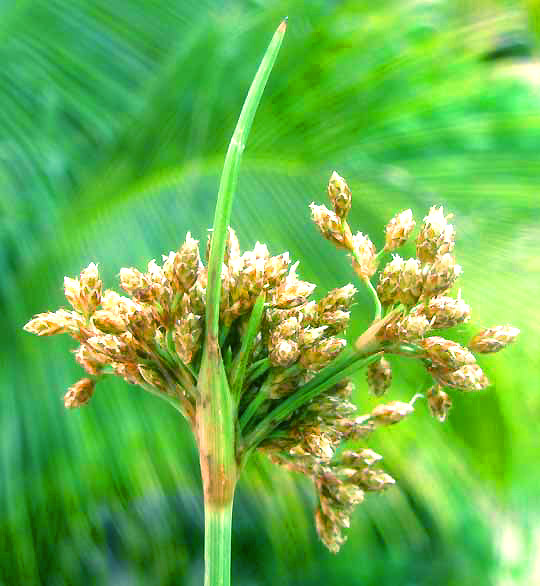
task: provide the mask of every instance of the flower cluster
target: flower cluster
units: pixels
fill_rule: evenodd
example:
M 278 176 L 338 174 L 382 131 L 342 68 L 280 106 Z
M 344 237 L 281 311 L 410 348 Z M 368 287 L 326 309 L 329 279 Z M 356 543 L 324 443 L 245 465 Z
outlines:
M 392 370 L 387 355 L 405 355 L 419 360 L 433 378 L 433 385 L 424 392 L 431 412 L 439 421 L 444 421 L 452 403 L 445 388 L 466 391 L 478 391 L 486 388 L 489 384 L 473 353 L 495 352 L 505 347 L 517 337 L 519 330 L 511 326 L 499 326 L 481 331 L 470 341 L 468 349 L 444 337 L 430 334 L 434 331 L 451 328 L 470 321 L 470 307 L 458 296 L 447 295 L 462 271 L 454 259 L 455 230 L 441 207 L 432 207 L 423 221 L 416 239 L 416 258 L 404 259 L 396 253 L 378 275 L 376 290 L 369 281 L 375 274 L 382 256 L 399 248 L 407 242 L 416 225 L 410 209 L 397 214 L 386 226 L 384 248 L 378 252 L 369 237 L 359 232 L 354 235 L 346 220 L 351 204 L 351 192 L 345 180 L 334 172 L 329 182 L 328 193 L 333 210 L 323 205 L 311 204 L 312 218 L 321 234 L 338 248 L 346 250 L 350 255 L 354 271 L 368 286 L 374 295 L 378 309 L 374 324 L 355 342 L 358 352 L 378 353 L 379 358 L 367 367 L 367 385 L 376 398 L 384 395 L 392 383 Z M 341 456 L 321 465 L 320 454 L 303 464 L 304 473 L 308 467 L 319 491 L 320 504 L 317 514 L 317 525 L 320 536 L 331 550 L 337 550 L 343 540 L 340 529 L 347 526 L 352 507 L 363 499 L 363 491 L 383 489 L 393 482 L 389 476 L 370 467 L 381 457 L 372 457 L 362 463 L 361 452 L 344 452 Z M 409 403 L 392 403 L 376 407 L 372 414 L 355 420 L 354 432 L 344 435 L 347 439 L 365 437 L 379 424 L 395 423 L 412 411 L 416 395 Z M 338 417 L 333 418 L 332 430 L 341 425 Z M 377 479 L 373 484 L 366 484 L 365 477 Z M 359 465 L 362 473 L 356 473 Z
M 367 447 L 341 450 L 343 442 L 365 440 L 375 429 L 396 423 L 411 413 L 416 396 L 408 403 L 396 401 L 377 405 L 370 414 L 359 416 L 351 400 L 353 387 L 348 378 L 355 368 L 367 366 L 368 385 L 377 398 L 388 392 L 393 373 L 386 355 L 404 353 L 421 361 L 436 382 L 426 393 L 431 412 L 442 421 L 452 403 L 444 389 L 481 390 L 488 384 L 472 353 L 496 352 L 517 337 L 518 329 L 509 327 L 488 328 L 474 337 L 468 348 L 429 332 L 465 323 L 470 317 L 470 307 L 460 299 L 446 295 L 461 271 L 453 258 L 454 230 L 441 208 L 432 208 L 424 220 L 417 239 L 417 258 L 405 260 L 396 255 L 381 271 L 376 290 L 371 283 L 382 253 L 396 250 L 406 242 L 415 226 L 410 210 L 400 213 L 387 224 L 385 248 L 378 254 L 370 238 L 360 232 L 353 234 L 346 221 L 352 202 L 349 186 L 334 172 L 327 187 L 333 210 L 312 203 L 313 220 L 325 238 L 350 254 L 354 271 L 372 292 L 379 308 L 374 322 L 351 349 L 342 336 L 348 326 L 356 289 L 351 284 L 335 289 L 316 301 L 312 296 L 316 285 L 301 280 L 287 252 L 273 257 L 265 245 L 257 242 L 253 250 L 242 253 L 234 231 L 229 228 L 221 277 L 219 348 L 234 404 L 236 461 L 242 463 L 253 449 L 259 449 L 279 464 L 312 477 L 319 496 L 315 522 L 321 539 L 334 552 L 345 541 L 341 530 L 349 525 L 350 514 L 367 492 L 382 491 L 395 481 L 377 466 L 381 457 Z M 65 407 L 80 407 L 90 401 L 97 383 L 104 375 L 114 374 L 170 402 L 196 427 L 200 395 L 198 380 L 205 337 L 208 270 L 200 256 L 199 243 L 188 234 L 180 249 L 163 257 L 161 265 L 152 259 L 144 273 L 134 268 L 121 268 L 120 285 L 125 295 L 103 288 L 97 267 L 93 262 L 76 278 L 64 278 L 65 296 L 71 308 L 36 315 L 24 328 L 42 337 L 66 332 L 79 343 L 74 356 L 88 375 L 71 386 L 64 398 Z

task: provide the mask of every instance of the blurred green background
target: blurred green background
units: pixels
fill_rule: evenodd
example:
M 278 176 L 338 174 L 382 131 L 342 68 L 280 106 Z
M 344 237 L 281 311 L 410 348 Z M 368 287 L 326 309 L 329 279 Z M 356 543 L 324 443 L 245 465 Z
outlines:
M 353 279 L 347 260 L 319 237 L 309 219 L 308 202 L 324 200 L 326 183 L 333 168 L 348 179 L 354 194 L 351 224 L 382 246 L 384 225 L 395 213 L 411 206 L 418 221 L 437 202 L 455 214 L 457 260 L 463 265 L 462 296 L 473 306 L 473 321 L 457 333 L 465 340 L 476 329 L 509 322 L 523 330 L 518 344 L 481 362 L 493 384 L 487 392 L 456 397 L 449 421 L 443 425 L 432 419 L 421 401 L 414 417 L 376 436 L 370 446 L 384 455 L 386 468 L 398 481 L 398 487 L 368 499 L 357 510 L 346 546 L 334 557 L 317 541 L 312 516 L 314 495 L 310 484 L 255 458 L 237 491 L 233 537 L 233 583 L 237 585 L 532 585 L 540 583 L 539 419 L 540 69 L 536 56 L 539 2 L 381 0 L 377 2 L 205 0 L 25 0 L 0 3 L 0 303 L 4 325 L 0 353 L 0 585 L 199 585 L 203 574 L 203 521 L 198 464 L 189 428 L 169 406 L 118 380 L 101 383 L 89 407 L 66 412 L 62 393 L 82 374 L 68 351 L 74 347 L 69 338 L 38 339 L 21 331 L 32 314 L 63 305 L 62 278 L 96 260 L 107 287 L 115 287 L 120 266 L 144 267 L 147 261 L 176 248 L 189 230 L 204 241 L 211 222 L 223 156 L 249 84 L 271 34 L 283 16 L 289 15 L 289 30 L 254 124 L 244 160 L 232 222 L 245 249 L 262 240 L 276 253 L 288 250 L 301 262 L 300 273 L 324 291 Z M 425 373 L 396 361 L 392 398 L 406 400 L 428 383 Z M 350 339 L 368 323 L 372 310 L 367 293 L 360 291 Z M 370 410 L 375 403 L 360 376 L 356 391 L 360 410 Z

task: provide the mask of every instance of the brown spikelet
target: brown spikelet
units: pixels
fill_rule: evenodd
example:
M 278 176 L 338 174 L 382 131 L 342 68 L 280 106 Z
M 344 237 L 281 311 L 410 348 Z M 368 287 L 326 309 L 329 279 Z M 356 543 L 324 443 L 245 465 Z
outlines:
M 516 340 L 520 332 L 518 328 L 508 325 L 504 326 L 497 326 L 483 330 L 473 337 L 469 344 L 469 348 L 475 352 L 482 353 L 492 353 L 500 351 Z
M 392 378 L 392 370 L 389 362 L 385 358 L 381 358 L 380 360 L 369 365 L 367 369 L 367 379 L 369 388 L 373 395 L 380 397 L 387 391 L 391 384 Z
M 385 249 L 389 251 L 395 250 L 405 244 L 415 226 L 415 222 L 412 214 L 412 210 L 408 209 L 393 217 L 387 225 L 385 230 L 386 238 Z
M 96 382 L 93 379 L 85 378 L 78 381 L 70 387 L 64 397 L 64 404 L 66 408 L 72 408 L 84 406 L 89 402 L 93 394 Z

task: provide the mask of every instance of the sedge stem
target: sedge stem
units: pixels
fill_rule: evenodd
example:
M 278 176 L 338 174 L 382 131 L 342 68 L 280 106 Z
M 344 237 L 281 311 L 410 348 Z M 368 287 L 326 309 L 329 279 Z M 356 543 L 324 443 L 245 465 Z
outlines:
M 232 516 L 233 500 L 216 509 L 205 502 L 205 586 L 230 586 L 231 562 L 231 538 Z
M 363 280 L 372 296 L 375 306 L 375 314 L 374 321 L 380 320 L 382 313 L 382 306 L 380 300 L 376 291 L 374 287 L 369 278 L 365 277 Z

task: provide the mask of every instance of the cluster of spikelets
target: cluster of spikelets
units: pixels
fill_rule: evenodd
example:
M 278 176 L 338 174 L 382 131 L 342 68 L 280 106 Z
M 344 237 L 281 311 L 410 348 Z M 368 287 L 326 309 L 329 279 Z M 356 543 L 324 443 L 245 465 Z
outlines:
M 220 313 L 220 347 L 236 406 L 237 451 L 257 448 L 268 454 L 274 462 L 312 477 L 320 498 L 315 520 L 320 538 L 334 552 L 345 542 L 341 530 L 349 525 L 349 517 L 366 492 L 381 491 L 395 481 L 376 465 L 381 457 L 368 448 L 344 451 L 338 449 L 346 440 L 363 440 L 376 428 L 396 423 L 414 410 L 412 404 L 395 401 L 377 406 L 369 415 L 359 416 L 350 400 L 353 387 L 349 380 L 334 381 L 275 425 L 263 426 L 282 403 L 300 391 L 345 352 L 346 341 L 341 336 L 348 325 L 356 289 L 350 284 L 332 291 L 317 301 L 310 298 L 316 286 L 299 279 L 287 253 L 272 257 L 264 244 L 257 243 L 252 251 L 241 253 L 234 231 L 229 229 L 223 268 Z M 173 403 L 195 427 L 197 414 L 197 381 L 204 338 L 207 271 L 200 257 L 199 243 L 188 234 L 180 249 L 164 257 L 161 267 L 152 259 L 145 274 L 131 267 L 120 270 L 120 284 L 126 295 L 103 289 L 96 265 L 92 263 L 76 279 L 64 278 L 65 295 L 72 308 L 36 315 L 24 328 L 40 336 L 68 333 L 79 343 L 74 357 L 89 375 L 70 387 L 64 399 L 67 408 L 87 405 L 101 376 L 113 373 Z M 469 320 L 470 308 L 461 300 L 444 295 L 461 272 L 452 255 L 455 232 L 440 208 L 431 208 L 417 238 L 417 258 L 406 261 L 397 256 L 381 271 L 377 291 L 385 311 L 358 341 L 355 350 L 347 349 L 353 356 L 373 358 L 368 370 L 368 384 L 377 397 L 390 386 L 391 368 L 384 354 L 406 354 L 422 361 L 436 382 L 426 394 L 431 411 L 443 421 L 451 402 L 443 387 L 477 391 L 489 384 L 471 352 L 496 352 L 515 338 L 519 330 L 507 326 L 479 332 L 467 349 L 442 337 L 427 335 L 432 330 L 451 327 Z M 324 236 L 350 253 L 354 270 L 377 296 L 370 282 L 381 254 L 405 244 L 415 226 L 410 210 L 397 215 L 386 227 L 386 246 L 378 255 L 370 239 L 361 233 L 353 235 L 346 221 L 352 198 L 345 181 L 334 173 L 327 188 L 334 210 L 312 204 L 313 219 Z M 257 303 L 264 305 L 248 356 L 243 345 Z M 250 437 L 257 437 L 257 443 L 245 446 Z M 262 428 L 268 431 L 262 436 L 253 432 Z

